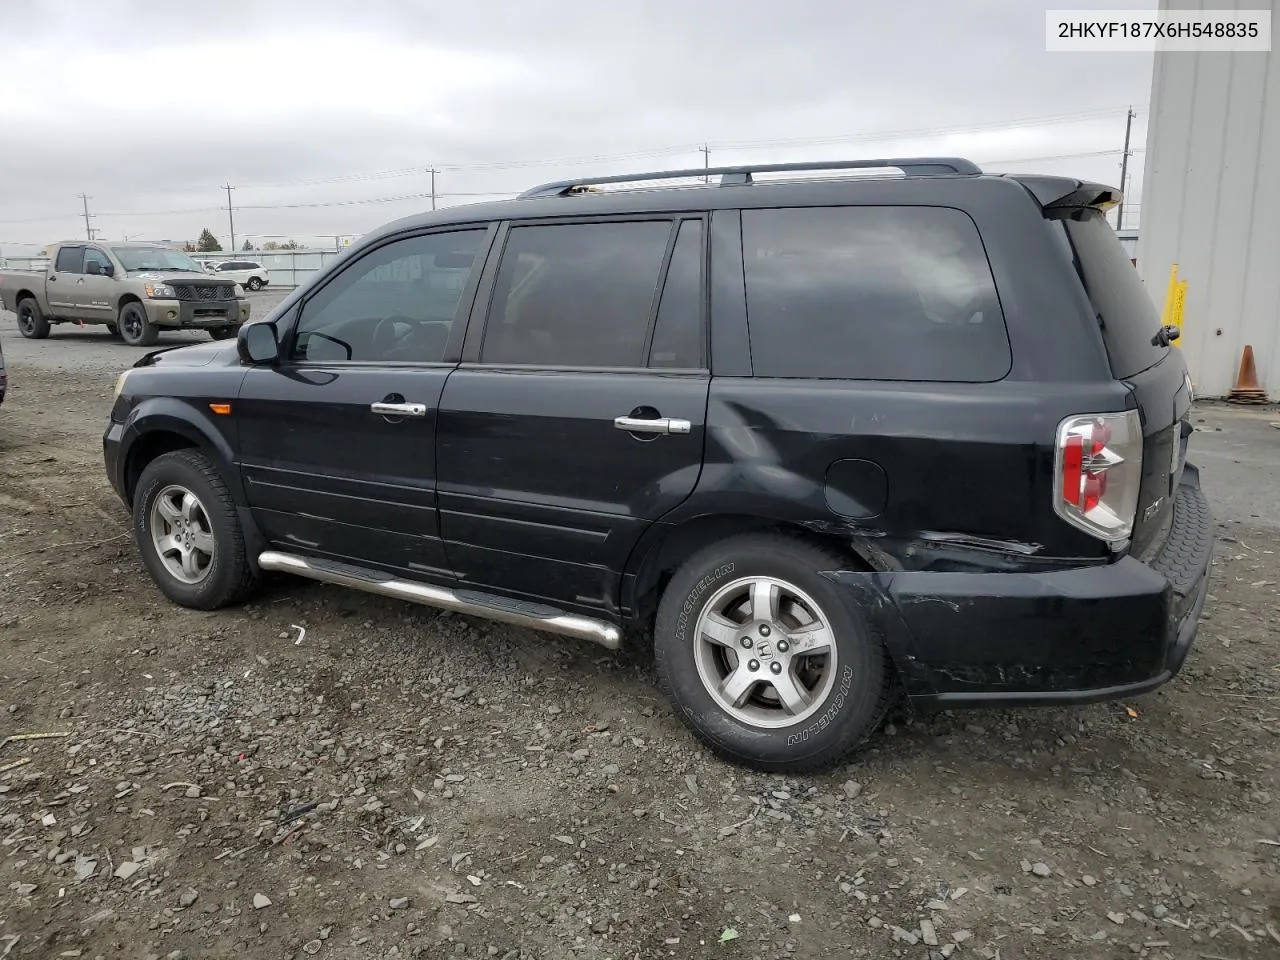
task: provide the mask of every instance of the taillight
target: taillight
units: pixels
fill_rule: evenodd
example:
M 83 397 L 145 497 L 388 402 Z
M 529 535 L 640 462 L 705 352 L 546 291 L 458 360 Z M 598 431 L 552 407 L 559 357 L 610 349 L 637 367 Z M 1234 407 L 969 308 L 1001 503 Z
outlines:
M 1070 417 L 1060 424 L 1057 433 L 1054 502 L 1056 512 L 1073 525 L 1113 545 L 1119 545 L 1131 536 L 1140 493 L 1143 441 L 1140 418 L 1136 411 Z

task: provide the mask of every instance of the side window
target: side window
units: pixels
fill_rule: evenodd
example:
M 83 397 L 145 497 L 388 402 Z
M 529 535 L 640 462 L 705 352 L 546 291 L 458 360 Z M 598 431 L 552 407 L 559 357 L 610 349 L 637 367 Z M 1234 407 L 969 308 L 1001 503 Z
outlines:
M 975 224 L 965 213 L 947 207 L 843 207 L 743 210 L 742 223 L 748 320 L 753 370 L 757 376 L 920 381 L 991 382 L 1007 374 L 1011 361 L 1010 347 L 989 264 Z
M 663 287 L 649 358 L 649 366 L 663 368 L 697 368 L 703 366 L 703 302 L 703 271 L 702 222 L 698 220 L 684 220 L 681 225 Z
M 305 362 L 439 362 L 443 356 L 465 284 L 474 266 L 486 234 L 483 228 L 405 238 L 380 247 L 349 265 L 303 305 L 292 359 Z
M 659 275 L 672 228 L 669 220 L 517 226 L 510 230 L 496 278 L 480 358 L 481 362 L 587 367 L 644 367 L 644 351 Z
M 59 248 L 55 264 L 55 273 L 71 273 L 78 274 L 83 272 L 83 258 L 84 248 L 80 246 L 65 246 Z
M 105 275 L 110 267 L 110 261 L 103 252 L 95 248 L 88 247 L 84 249 L 84 259 L 83 272 L 87 274 L 91 273 L 95 273 L 99 275 Z M 89 264 L 97 264 L 96 272 Z

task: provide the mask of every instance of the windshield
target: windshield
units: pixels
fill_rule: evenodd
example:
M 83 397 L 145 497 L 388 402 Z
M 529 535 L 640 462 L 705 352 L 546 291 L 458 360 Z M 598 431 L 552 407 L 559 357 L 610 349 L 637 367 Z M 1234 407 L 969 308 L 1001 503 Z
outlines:
M 203 273 L 201 268 L 187 253 L 158 247 L 112 247 L 113 254 L 119 259 L 125 270 L 130 272 L 153 270 Z

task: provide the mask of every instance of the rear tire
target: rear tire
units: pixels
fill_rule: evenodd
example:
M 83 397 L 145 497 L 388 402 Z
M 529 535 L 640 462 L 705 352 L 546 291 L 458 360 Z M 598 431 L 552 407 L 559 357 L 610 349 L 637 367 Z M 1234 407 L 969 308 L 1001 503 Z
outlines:
M 19 331 L 24 338 L 33 339 L 44 339 L 49 335 L 50 327 L 48 320 L 44 317 L 37 301 L 32 297 L 25 297 L 17 303 L 17 314 Z
M 145 566 L 162 593 L 178 605 L 208 611 L 233 604 L 245 598 L 257 586 L 257 577 L 249 561 L 245 539 L 233 498 L 212 462 L 200 451 L 185 449 L 161 455 L 143 469 L 133 499 L 133 524 L 135 539 Z
M 683 722 L 719 756 L 765 771 L 810 771 L 828 767 L 850 757 L 876 729 L 890 705 L 891 668 L 884 646 L 849 593 L 819 573 L 848 566 L 848 560 L 830 550 L 782 535 L 744 534 L 710 546 L 691 557 L 672 577 L 660 602 L 655 625 L 655 657 L 661 687 L 674 704 Z
M 238 328 L 234 326 L 222 326 L 210 328 L 209 331 L 211 338 L 216 341 L 226 340 L 236 336 Z
M 158 329 L 150 322 L 142 305 L 136 302 L 129 302 L 121 308 L 117 325 L 121 338 L 131 346 L 150 346 L 156 344 L 158 337 Z
M 119 328 L 117 324 L 107 324 L 106 328 L 109 334 L 114 337 L 119 337 Z

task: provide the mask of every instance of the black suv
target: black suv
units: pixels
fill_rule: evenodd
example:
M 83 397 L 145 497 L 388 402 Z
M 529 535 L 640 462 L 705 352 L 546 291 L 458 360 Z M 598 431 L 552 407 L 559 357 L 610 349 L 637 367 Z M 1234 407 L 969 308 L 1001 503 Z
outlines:
M 229 344 L 203 344 L 149 354 L 121 377 L 104 441 L 107 475 L 132 513 L 139 551 L 161 590 L 176 603 L 204 610 L 242 601 L 265 570 L 283 572 L 618 647 L 625 632 L 652 628 L 659 678 L 686 723 L 718 753 L 770 770 L 823 767 L 851 753 L 876 727 L 897 689 L 923 707 L 1081 702 L 1141 694 L 1171 679 L 1188 655 L 1205 595 L 1213 530 L 1194 466 L 1184 464 L 1192 391 L 1185 364 L 1104 215 L 1119 193 L 1102 185 L 1055 177 L 986 175 L 967 160 L 941 158 L 723 168 L 545 184 L 512 201 L 451 208 L 398 221 L 368 236 Z

